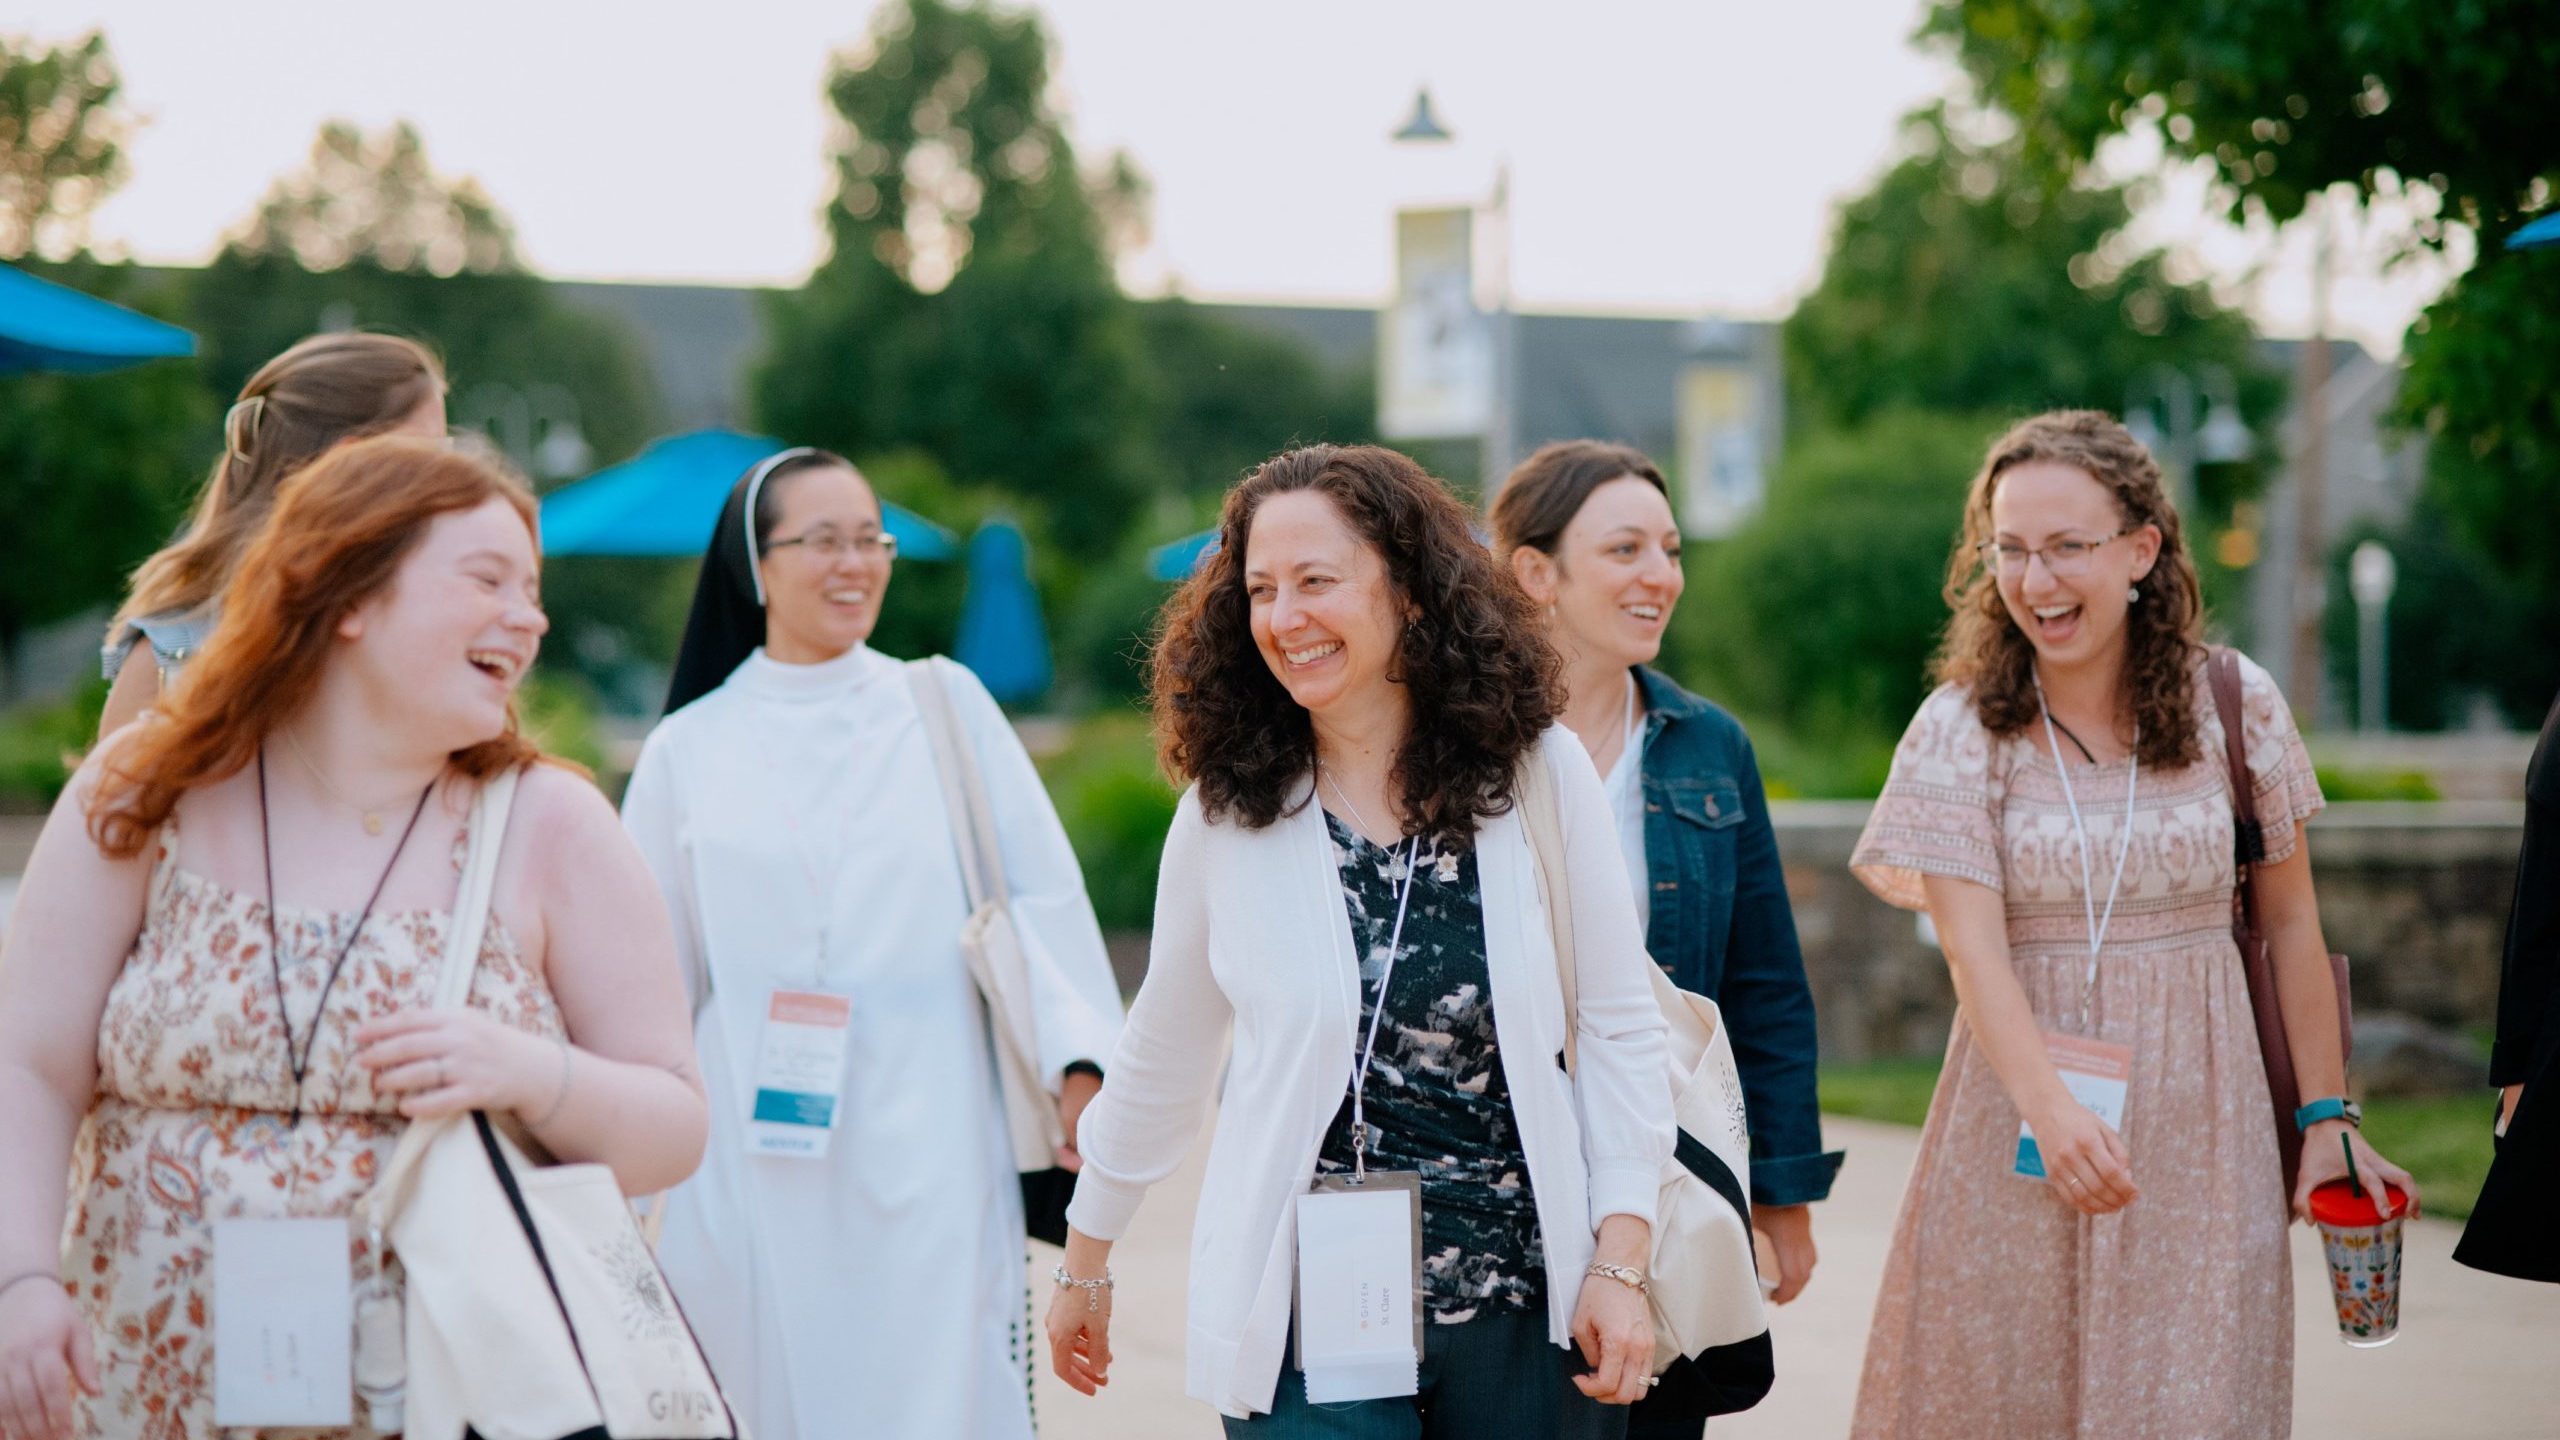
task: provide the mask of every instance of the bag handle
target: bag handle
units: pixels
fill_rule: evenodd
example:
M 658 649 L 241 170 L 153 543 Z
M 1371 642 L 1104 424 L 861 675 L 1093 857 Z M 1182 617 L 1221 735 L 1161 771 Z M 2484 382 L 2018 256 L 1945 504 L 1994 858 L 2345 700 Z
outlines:
M 1569 1076 L 1577 1066 L 1578 999 L 1577 994 L 1578 958 L 1575 950 L 1560 811 L 1554 779 L 1541 745 L 1534 745 L 1517 774 L 1514 795 L 1531 848 L 1535 878 L 1551 927 L 1565 1022 L 1563 1060 Z
M 1005 904 L 1011 895 L 982 778 L 952 702 L 937 659 L 927 658 L 908 662 L 907 671 L 919 704 L 947 808 L 958 836 L 964 881 L 972 913 L 990 904 Z
M 467 1001 L 491 907 L 497 864 L 521 772 L 513 768 L 481 784 L 469 818 L 465 856 L 434 1002 L 434 1009 L 460 1009 Z M 386 1227 L 405 1197 L 406 1180 L 434 1134 L 448 1121 L 407 1124 L 364 1202 L 372 1228 Z

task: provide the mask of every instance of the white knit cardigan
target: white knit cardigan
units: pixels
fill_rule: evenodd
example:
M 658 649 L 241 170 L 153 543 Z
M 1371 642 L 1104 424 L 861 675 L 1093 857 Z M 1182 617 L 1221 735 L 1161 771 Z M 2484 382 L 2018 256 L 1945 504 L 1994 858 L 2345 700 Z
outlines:
M 1347 1092 L 1362 989 L 1331 839 L 1313 802 L 1262 830 L 1205 819 L 1195 792 L 1183 796 L 1163 853 L 1149 971 L 1130 1012 L 1102 1088 L 1078 1127 L 1084 1166 L 1068 1216 L 1081 1232 L 1108 1241 L 1121 1237 L 1148 1186 L 1172 1173 L 1191 1145 L 1232 1030 L 1233 1054 L 1196 1216 L 1187 1315 L 1186 1393 L 1233 1417 L 1270 1409 L 1288 1335 L 1294 1267 L 1293 1198 L 1309 1189 L 1323 1135 Z M 1674 1129 L 1662 1030 L 1612 814 L 1585 749 L 1560 725 L 1545 735 L 1539 753 L 1557 779 L 1578 959 L 1578 1075 L 1561 1069 L 1563 1010 L 1553 946 L 1525 830 L 1515 810 L 1483 823 L 1476 838 L 1496 1036 L 1544 1236 L 1550 1340 L 1564 1346 L 1599 1219 L 1615 1213 L 1651 1220 Z

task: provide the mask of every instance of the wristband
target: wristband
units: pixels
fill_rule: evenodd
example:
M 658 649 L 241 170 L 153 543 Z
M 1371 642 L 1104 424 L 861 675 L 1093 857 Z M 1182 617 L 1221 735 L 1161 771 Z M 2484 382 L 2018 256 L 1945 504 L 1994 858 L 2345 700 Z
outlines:
M 2343 1119 L 2352 1126 L 2360 1129 L 2362 1117 L 2361 1107 L 2354 1100 L 2333 1096 L 2310 1101 L 2296 1110 L 2294 1119 L 2298 1132 L 2306 1132 L 2313 1124 L 2332 1119 Z
M 1649 1282 L 1642 1272 L 1631 1267 L 1600 1262 L 1594 1262 L 1585 1268 L 1587 1276 L 1611 1279 L 1636 1291 L 1642 1295 L 1650 1296 Z

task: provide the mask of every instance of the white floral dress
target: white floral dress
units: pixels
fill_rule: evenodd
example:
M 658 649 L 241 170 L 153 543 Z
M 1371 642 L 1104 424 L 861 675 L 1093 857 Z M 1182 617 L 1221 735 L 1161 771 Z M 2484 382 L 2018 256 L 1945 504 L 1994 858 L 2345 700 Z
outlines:
M 353 1059 L 355 1030 L 365 1021 L 431 1004 L 450 918 L 448 910 L 376 913 L 363 924 L 312 1044 L 299 1128 L 289 1124 L 294 1097 L 268 950 L 266 903 L 179 867 L 175 821 L 158 835 L 144 926 L 107 999 L 99 1040 L 97 1088 L 74 1145 L 63 1259 L 64 1278 L 94 1334 L 104 1394 L 77 1397 L 77 1436 L 140 1440 L 210 1440 L 215 1434 L 210 1314 L 211 1221 L 222 1218 L 346 1216 L 369 1186 L 405 1124 Z M 555 1000 L 497 917 L 490 917 L 469 1002 L 506 1023 L 548 1037 L 564 1033 Z M 309 1037 L 324 980 L 355 916 L 285 907 L 278 910 L 287 1010 L 295 1037 Z M 350 1232 L 357 1275 L 369 1265 L 364 1242 Z

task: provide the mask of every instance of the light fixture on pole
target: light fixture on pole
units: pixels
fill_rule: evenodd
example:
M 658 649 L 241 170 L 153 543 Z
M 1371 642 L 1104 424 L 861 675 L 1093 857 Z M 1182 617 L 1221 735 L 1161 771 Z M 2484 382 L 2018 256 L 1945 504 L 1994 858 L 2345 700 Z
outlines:
M 2359 685 L 2358 728 L 2368 734 L 2379 734 L 2388 729 L 2387 664 L 2387 611 L 2396 586 L 2396 563 L 2390 550 L 2378 540 L 2367 539 L 2356 546 L 2350 557 L 2350 588 L 2357 605 L 2359 625 Z
M 1438 120 L 1427 87 L 1418 88 L 1412 113 L 1404 125 L 1392 134 L 1391 139 L 1399 143 L 1444 143 L 1454 139 L 1453 134 Z
M 2233 376 L 2223 366 L 2207 363 L 2196 367 L 2193 375 L 2166 364 L 2151 366 L 2127 393 L 2123 423 L 2134 438 L 2163 462 L 2174 502 L 2183 510 L 2192 506 L 2197 496 L 2196 471 L 2199 464 L 2227 464 L 2246 459 L 2254 450 L 2257 438 L 2240 413 Z M 2200 424 L 2196 415 L 2200 401 L 2206 410 Z

